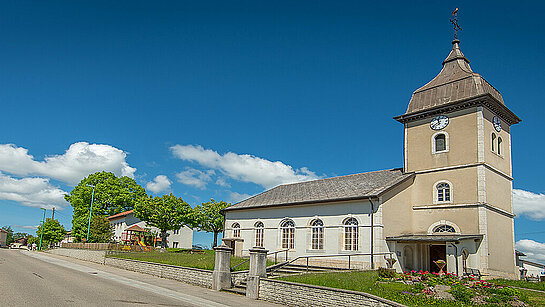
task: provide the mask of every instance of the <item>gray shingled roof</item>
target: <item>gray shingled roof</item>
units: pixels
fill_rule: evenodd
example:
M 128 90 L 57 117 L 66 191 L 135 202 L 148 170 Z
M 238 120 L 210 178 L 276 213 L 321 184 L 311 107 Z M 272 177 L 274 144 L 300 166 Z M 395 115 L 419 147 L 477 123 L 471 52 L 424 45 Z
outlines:
M 501 94 L 480 75 L 472 71 L 469 62 L 460 49 L 458 40 L 454 40 L 452 49 L 450 53 L 443 63 L 443 67 L 439 74 L 432 80 L 428 83 L 414 92 L 411 98 L 409 105 L 405 114 L 408 114 L 447 104 L 456 101 L 464 100 L 484 94 L 489 94 L 502 104 L 504 104 Z
M 317 180 L 291 184 L 281 185 L 245 200 L 225 209 L 225 211 L 242 209 L 310 203 L 327 202 L 341 200 L 361 199 L 380 195 L 384 191 L 413 175 L 412 173 L 404 174 L 401 169 L 386 170 L 363 173 Z

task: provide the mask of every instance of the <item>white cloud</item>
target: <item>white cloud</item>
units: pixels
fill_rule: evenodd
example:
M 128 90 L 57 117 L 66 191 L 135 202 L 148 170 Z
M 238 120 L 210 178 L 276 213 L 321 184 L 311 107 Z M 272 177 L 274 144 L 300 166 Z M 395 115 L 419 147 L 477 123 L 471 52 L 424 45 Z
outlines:
M 545 194 L 538 194 L 531 192 L 523 190 L 517 189 L 513 189 L 513 206 L 515 214 L 519 216 L 524 215 L 531 219 L 536 220 L 545 220 Z
M 224 179 L 226 178 L 218 178 L 215 183 L 220 186 L 225 187 L 231 187 L 231 185 Z
M 64 199 L 65 191 L 53 186 L 49 183 L 49 179 L 36 177 L 17 179 L 0 173 L 0 199 L 14 201 L 26 206 L 50 209 L 55 208 L 59 209 L 69 204 Z
M 146 185 L 146 189 L 154 193 L 158 193 L 160 192 L 169 190 L 172 182 L 169 180 L 167 176 L 163 175 L 159 175 L 155 177 L 153 181 L 147 183 Z
M 127 176 L 133 178 L 136 169 L 129 166 L 126 160 L 126 152 L 108 145 L 98 144 L 90 144 L 86 142 L 79 142 L 71 145 L 64 154 L 58 155 L 46 156 L 43 161 L 36 161 L 33 156 L 29 154 L 26 148 L 18 147 L 13 144 L 0 144 L 0 171 L 19 176 L 25 176 L 34 175 L 48 177 L 62 181 L 75 186 L 82 178 L 90 174 L 100 171 L 109 171 L 114 173 L 119 176 Z
M 243 194 L 236 192 L 230 192 L 229 197 L 230 202 L 234 204 L 251 197 L 252 195 L 247 194 Z
M 11 225 L 14 227 L 25 229 L 37 229 L 38 227 L 38 225 Z
M 186 168 L 186 170 L 176 174 L 176 176 L 179 182 L 188 185 L 194 186 L 201 189 L 204 189 L 206 185 L 212 178 L 211 178 L 215 173 L 212 169 L 204 172 L 196 169 L 190 168 Z
M 255 183 L 260 185 L 267 189 L 282 184 L 312 180 L 320 178 L 316 174 L 305 167 L 295 170 L 290 166 L 278 161 L 273 162 L 256 156 L 245 154 L 241 155 L 231 152 L 221 155 L 214 151 L 209 149 L 205 149 L 199 145 L 195 146 L 191 145 L 176 145 L 171 147 L 171 150 L 175 156 L 183 160 L 196 162 L 203 166 L 220 171 L 231 178 L 239 181 Z
M 516 249 L 526 254 L 526 257 L 520 258 L 522 259 L 543 264 L 545 264 L 545 243 L 542 243 L 526 239 L 521 240 L 517 241 L 515 245 Z

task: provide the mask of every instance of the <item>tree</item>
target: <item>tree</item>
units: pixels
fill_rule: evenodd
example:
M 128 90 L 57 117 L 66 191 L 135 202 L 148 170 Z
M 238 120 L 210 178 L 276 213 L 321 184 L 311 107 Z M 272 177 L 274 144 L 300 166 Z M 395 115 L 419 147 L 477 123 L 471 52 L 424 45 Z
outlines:
M 199 205 L 194 208 L 194 218 L 196 222 L 196 226 L 199 230 L 209 232 L 213 232 L 214 236 L 212 248 L 217 246 L 217 237 L 219 233 L 223 231 L 224 217 L 222 210 L 232 205 L 223 201 L 218 202 L 213 199 L 210 201 Z
M 92 216 L 89 234 L 89 240 L 86 242 L 93 243 L 109 243 L 113 234 L 112 228 L 108 219 L 104 216 L 100 216 L 94 215 L 96 216 Z
M 80 241 L 87 236 L 88 220 L 93 188 L 87 185 L 95 186 L 93 201 L 93 216 L 109 216 L 129 210 L 133 209 L 137 199 L 147 196 L 145 189 L 136 183 L 133 178 L 125 177 L 116 177 L 112 172 L 97 172 L 81 180 L 80 183 L 64 198 L 70 203 L 74 210 L 72 224 L 72 232 L 77 241 Z
M 161 250 L 165 252 L 167 245 L 167 231 L 179 229 L 185 225 L 191 227 L 194 223 L 192 219 L 193 218 L 192 209 L 181 197 L 179 198 L 171 194 L 160 197 L 155 197 L 151 196 L 144 198 L 138 200 L 134 208 L 134 215 L 141 220 L 145 221 L 149 226 L 153 226 L 161 230 Z
M 13 234 L 14 235 L 12 228 L 10 227 L 12 226 L 5 226 L 1 227 L 3 230 L 7 231 L 6 244 L 6 246 L 8 246 L 12 243 L 14 242 Z
M 42 246 L 48 246 L 59 242 L 63 239 L 66 234 L 66 230 L 65 230 L 63 225 L 59 223 L 59 221 L 51 218 L 47 218 L 43 225 L 38 226 L 36 233 L 39 241 L 40 236 L 42 239 Z M 43 230 L 43 237 L 42 234 L 42 228 Z

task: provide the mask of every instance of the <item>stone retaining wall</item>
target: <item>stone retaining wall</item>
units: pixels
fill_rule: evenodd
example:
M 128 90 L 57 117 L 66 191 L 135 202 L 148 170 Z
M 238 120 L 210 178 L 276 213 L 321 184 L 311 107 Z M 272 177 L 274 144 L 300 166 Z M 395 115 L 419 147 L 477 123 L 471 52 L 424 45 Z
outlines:
M 384 306 L 406 307 L 404 305 L 366 293 L 304 284 L 263 278 L 259 283 L 259 299 L 271 302 L 300 307 L 315 306 Z
M 193 268 L 189 268 L 163 264 L 153 263 L 142 261 L 127 259 L 106 257 L 104 264 L 107 265 L 123 269 L 151 275 L 163 278 L 171 279 L 191 284 L 209 288 L 212 288 L 212 271 Z
M 48 251 L 49 253 L 74 258 L 81 260 L 98 263 L 100 264 L 104 264 L 104 262 L 106 251 L 100 250 L 75 249 L 58 248 L 56 249 L 52 249 Z

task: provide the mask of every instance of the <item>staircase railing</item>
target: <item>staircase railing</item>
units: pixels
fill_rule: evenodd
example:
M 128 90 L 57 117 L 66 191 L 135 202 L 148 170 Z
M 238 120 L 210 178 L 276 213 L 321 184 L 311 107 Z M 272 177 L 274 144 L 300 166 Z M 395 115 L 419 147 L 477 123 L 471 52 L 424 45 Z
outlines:
M 393 252 L 385 252 L 383 253 L 361 253 L 341 254 L 337 254 L 315 255 L 309 255 L 299 256 L 291 260 L 285 262 L 277 266 L 272 266 L 270 271 L 267 273 L 273 273 L 281 268 L 294 262 L 300 259 L 306 259 L 306 270 L 308 273 L 309 267 L 309 258 L 336 257 L 348 257 L 348 269 L 351 270 L 351 258 L 355 256 L 376 256 L 385 255 L 383 256 L 389 255 L 390 260 L 392 258 Z M 334 269 L 343 269 L 341 268 L 331 268 Z

